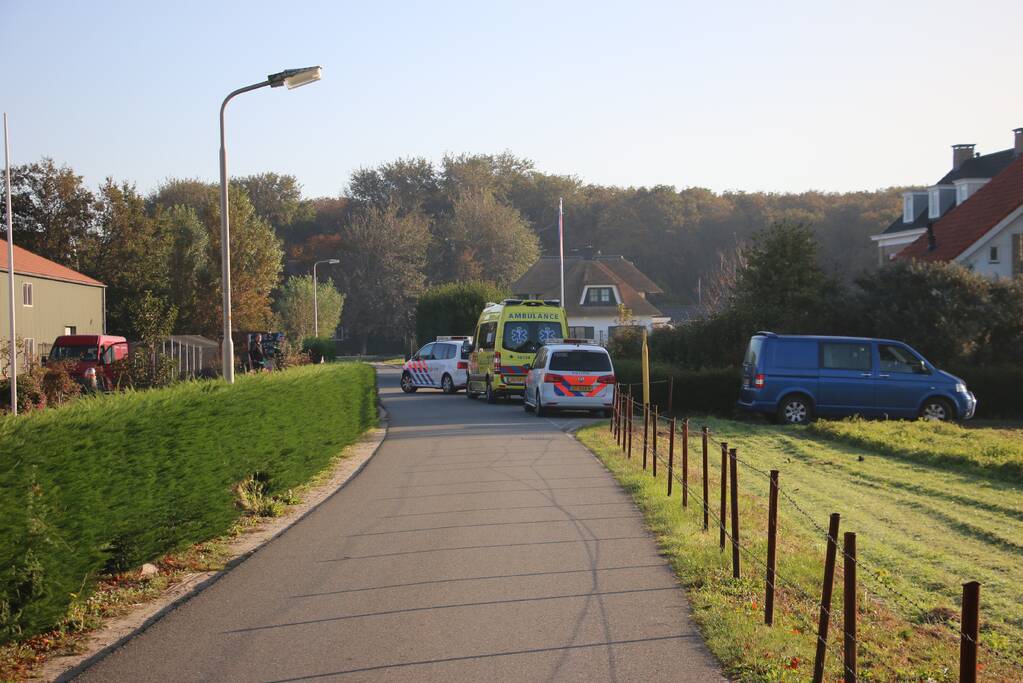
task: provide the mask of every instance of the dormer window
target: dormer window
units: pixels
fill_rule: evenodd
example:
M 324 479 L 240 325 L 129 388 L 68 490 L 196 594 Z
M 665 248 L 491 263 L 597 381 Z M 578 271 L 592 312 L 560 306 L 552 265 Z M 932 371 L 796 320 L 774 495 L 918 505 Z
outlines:
M 614 288 L 610 286 L 591 286 L 586 288 L 583 304 L 591 306 L 609 306 L 618 304 L 615 294 Z
M 913 207 L 913 194 L 906 194 L 904 197 L 904 207 L 903 222 L 907 224 L 912 223 L 915 218 Z
M 929 211 L 928 215 L 930 219 L 935 219 L 940 218 L 941 215 L 940 190 L 935 189 L 930 191 L 929 196 Z

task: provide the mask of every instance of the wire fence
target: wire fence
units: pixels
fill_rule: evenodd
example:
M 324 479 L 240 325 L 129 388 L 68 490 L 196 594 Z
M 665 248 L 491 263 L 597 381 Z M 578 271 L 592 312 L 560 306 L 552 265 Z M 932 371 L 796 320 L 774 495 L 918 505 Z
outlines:
M 765 570 L 765 622 L 772 624 L 775 592 L 779 588 L 818 610 L 814 680 L 822 681 L 827 652 L 841 657 L 843 681 L 853 683 L 858 679 L 856 659 L 860 641 L 857 629 L 857 590 L 881 600 L 885 596 L 923 619 L 932 611 L 891 584 L 883 570 L 856 551 L 856 533 L 845 532 L 843 545 L 837 539 L 840 516 L 833 512 L 827 529 L 779 483 L 779 470 L 766 471 L 738 455 L 738 449 L 721 439 L 720 512 L 709 501 L 711 446 L 716 436 L 707 426 L 694 433 L 685 418 L 679 431 L 675 417 L 658 415 L 656 406 L 644 405 L 633 397 L 632 384 L 617 385 L 610 430 L 623 454 L 631 459 L 635 443 L 642 448 L 642 468 L 650 464 L 653 477 L 657 477 L 658 463 L 666 473 L 668 497 L 672 494 L 672 483 L 680 487 L 683 508 L 691 497 L 703 509 L 704 531 L 709 531 L 712 518 L 719 532 L 721 551 L 731 544 L 733 577 L 741 578 L 741 557 Z M 776 559 L 776 537 L 778 530 L 778 495 L 826 541 L 825 574 L 819 597 L 778 571 Z M 978 638 L 979 604 L 979 583 L 963 583 L 962 611 L 959 628 L 945 620 L 931 621 L 947 636 L 957 638 L 960 644 L 960 681 L 977 681 L 977 656 L 982 646 Z M 741 540 L 738 500 L 740 471 L 766 478 L 770 488 L 770 501 L 745 484 L 741 493 L 768 505 L 768 551 L 766 559 Z M 839 629 L 830 604 L 837 558 L 842 561 L 845 614 Z M 695 490 L 688 479 L 694 436 L 699 455 L 701 491 Z M 986 657 L 1023 672 L 1023 662 L 999 650 L 984 648 Z M 878 665 L 897 678 L 899 673 L 883 660 L 875 657 L 871 662 L 870 679 L 876 679 Z M 833 625 L 843 642 L 841 649 L 827 636 Z M 674 456 L 679 445 L 683 451 L 681 470 Z M 667 452 L 659 447 L 663 434 L 667 436 Z M 637 430 L 637 417 L 643 421 Z

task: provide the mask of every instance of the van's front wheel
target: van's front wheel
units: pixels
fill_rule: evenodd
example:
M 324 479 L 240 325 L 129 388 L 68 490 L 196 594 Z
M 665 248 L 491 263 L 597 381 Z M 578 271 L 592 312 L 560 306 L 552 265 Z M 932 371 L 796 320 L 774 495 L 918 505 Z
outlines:
M 784 424 L 799 425 L 807 424 L 812 421 L 814 417 L 812 404 L 808 398 L 798 395 L 787 397 L 779 404 L 777 416 L 779 422 Z
M 947 421 L 952 419 L 954 415 L 950 404 L 943 399 L 935 398 L 925 402 L 920 411 L 920 417 L 924 419 L 936 421 Z

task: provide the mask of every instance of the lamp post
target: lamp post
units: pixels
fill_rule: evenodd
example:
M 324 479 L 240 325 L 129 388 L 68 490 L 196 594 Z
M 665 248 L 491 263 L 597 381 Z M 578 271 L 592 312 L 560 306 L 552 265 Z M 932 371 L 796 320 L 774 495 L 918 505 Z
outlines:
M 338 259 L 319 260 L 313 264 L 313 288 L 314 310 L 314 335 L 317 339 L 319 337 L 318 328 L 318 298 L 317 300 L 318 288 L 316 270 L 316 266 L 322 263 L 333 265 L 341 263 Z
M 223 340 L 222 349 L 223 377 L 229 384 L 234 382 L 234 350 L 232 334 L 230 280 L 230 239 L 227 161 L 225 138 L 225 110 L 229 101 L 237 95 L 267 86 L 274 87 L 286 86 L 292 89 L 320 80 L 323 68 L 317 66 L 307 68 L 286 70 L 269 76 L 265 81 L 240 88 L 230 93 L 224 100 L 220 109 L 220 160 L 222 281 L 223 307 Z

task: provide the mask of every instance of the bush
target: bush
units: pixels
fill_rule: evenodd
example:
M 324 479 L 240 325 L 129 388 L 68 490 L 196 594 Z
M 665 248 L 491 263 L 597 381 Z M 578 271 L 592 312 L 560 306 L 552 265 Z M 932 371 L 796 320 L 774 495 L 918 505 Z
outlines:
M 144 389 L 166 387 L 173 383 L 178 377 L 178 360 L 161 352 L 151 352 L 146 347 L 140 346 L 131 352 L 127 357 L 114 362 L 110 367 L 111 377 L 109 389 L 115 390 Z
M 968 389 L 976 395 L 978 402 L 976 417 L 982 419 L 1004 418 L 1023 419 L 1023 395 L 1019 389 L 1023 384 L 1023 367 L 1016 365 L 1009 366 L 955 367 L 941 368 L 963 379 Z
M 416 335 L 420 344 L 425 344 L 443 335 L 474 335 L 476 323 L 486 303 L 500 301 L 509 295 L 506 290 L 491 283 L 479 281 L 454 282 L 433 287 L 426 291 L 419 299 L 416 312 Z
M 302 341 L 302 350 L 313 363 L 319 363 L 322 358 L 325 361 L 332 361 L 336 356 L 336 346 L 334 341 L 328 337 L 309 337 Z
M 239 377 L 234 385 L 218 382 L 183 382 L 166 389 L 87 397 L 60 409 L 0 418 L 3 467 L 0 471 L 0 640 L 36 633 L 57 624 L 68 609 L 72 594 L 87 594 L 98 573 L 132 567 L 227 531 L 240 513 L 237 486 L 259 474 L 260 486 L 246 485 L 246 492 L 270 497 L 268 512 L 285 491 L 307 481 L 376 420 L 374 372 L 367 365 L 345 364 Z
M 686 370 L 662 363 L 651 363 L 650 369 L 651 389 L 651 401 L 657 404 L 661 410 L 666 410 L 668 402 L 668 383 L 659 381 L 674 377 L 673 411 L 678 414 L 698 413 L 703 414 L 732 415 L 739 396 L 741 373 L 738 368 L 725 368 L 694 370 Z M 619 384 L 633 384 L 633 396 L 642 402 L 642 367 L 640 361 L 628 360 L 616 360 L 614 366 Z

